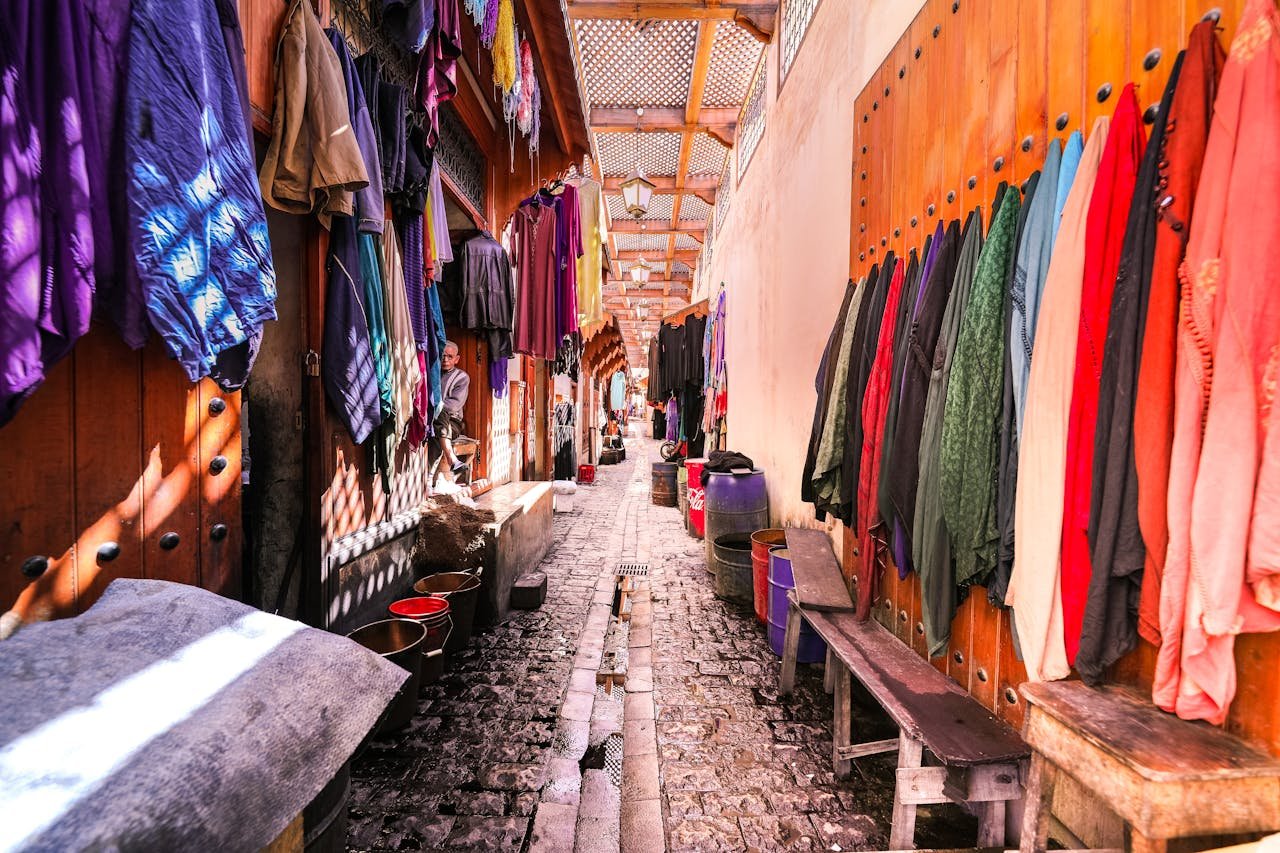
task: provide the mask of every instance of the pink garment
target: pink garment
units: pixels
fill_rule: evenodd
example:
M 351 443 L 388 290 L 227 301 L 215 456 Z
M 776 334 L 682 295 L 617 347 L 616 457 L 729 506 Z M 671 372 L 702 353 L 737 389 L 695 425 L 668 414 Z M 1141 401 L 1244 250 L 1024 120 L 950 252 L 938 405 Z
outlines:
M 1071 672 L 1065 652 L 1060 577 L 1067 438 L 1079 321 L 1088 212 L 1111 120 L 1103 115 L 1092 127 L 1063 210 L 1038 314 L 1018 462 L 1018 485 L 1015 501 L 1015 559 L 1005 602 L 1012 610 L 1028 677 L 1032 681 L 1063 679 Z
M 1280 213 L 1280 165 L 1272 154 L 1280 126 L 1280 17 L 1270 0 L 1249 0 L 1223 71 L 1182 271 L 1183 309 L 1179 320 L 1174 432 L 1169 494 L 1169 544 L 1161 603 L 1161 645 L 1152 695 L 1158 705 L 1185 718 L 1224 722 L 1236 689 L 1234 642 L 1237 633 L 1280 630 L 1280 612 L 1258 602 L 1256 591 L 1274 606 L 1280 568 L 1275 540 L 1280 488 L 1274 458 L 1276 438 L 1267 431 L 1276 421 L 1273 404 L 1280 367 L 1280 271 L 1274 266 L 1272 244 Z
M 863 443 L 861 448 L 858 505 L 859 511 L 858 530 L 860 534 L 864 572 L 870 569 L 872 581 L 887 544 L 876 498 L 882 458 L 882 449 L 891 380 L 896 319 L 904 285 L 906 263 L 904 259 L 896 264 L 885 306 L 875 357 L 862 403 Z M 861 590 L 866 590 L 866 605 L 870 604 L 874 583 L 864 583 L 859 586 L 859 612 L 863 612 Z

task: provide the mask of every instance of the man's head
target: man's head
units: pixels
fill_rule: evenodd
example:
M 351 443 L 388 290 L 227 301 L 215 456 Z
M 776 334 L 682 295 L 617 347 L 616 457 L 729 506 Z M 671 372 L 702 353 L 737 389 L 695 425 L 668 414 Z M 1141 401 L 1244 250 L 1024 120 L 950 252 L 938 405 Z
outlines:
M 455 368 L 459 359 L 459 350 L 458 345 L 451 341 L 447 341 L 442 353 L 442 366 L 445 371 L 450 370 Z

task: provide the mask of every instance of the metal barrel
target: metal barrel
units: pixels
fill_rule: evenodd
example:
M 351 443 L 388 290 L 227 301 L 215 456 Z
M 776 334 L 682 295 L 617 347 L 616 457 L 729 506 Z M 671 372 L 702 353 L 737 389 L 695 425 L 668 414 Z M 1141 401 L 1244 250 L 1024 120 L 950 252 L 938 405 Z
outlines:
M 651 500 L 653 505 L 660 506 L 674 507 L 678 505 L 676 489 L 676 463 L 666 462 L 653 462 L 652 467 L 652 477 Z

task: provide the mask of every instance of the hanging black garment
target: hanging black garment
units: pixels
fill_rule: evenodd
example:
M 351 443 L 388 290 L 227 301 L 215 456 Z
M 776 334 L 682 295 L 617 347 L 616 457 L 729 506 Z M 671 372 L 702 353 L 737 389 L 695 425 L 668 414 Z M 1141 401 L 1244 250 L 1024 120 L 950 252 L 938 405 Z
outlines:
M 657 335 L 650 340 L 649 347 L 648 363 L 649 371 L 646 399 L 652 403 L 658 403 L 662 401 L 661 391 L 662 379 L 660 342 Z
M 956 272 L 962 239 L 959 220 L 951 220 L 936 250 L 937 255 L 924 289 L 915 319 L 908 329 L 897 417 L 894 427 L 894 454 L 887 467 L 882 467 L 881 479 L 888 482 L 892 518 L 901 525 L 909 554 L 918 480 L 918 458 L 925 406 L 932 369 L 933 357 L 943 316 Z M 976 211 L 966 220 L 965 233 L 976 224 Z
M 822 354 L 814 381 L 816 398 L 810 438 L 802 474 L 801 500 L 807 503 L 815 503 L 813 479 L 818 451 L 830 399 L 835 365 L 851 302 L 856 291 L 856 284 L 851 279 L 847 284 L 844 297 Z M 825 520 L 826 511 L 822 508 L 816 508 L 818 521 Z M 874 265 L 870 274 L 874 278 L 877 274 L 877 269 Z
M 1125 233 L 1104 346 L 1096 431 L 1088 538 L 1093 566 L 1075 665 L 1085 683 L 1096 685 L 1102 681 L 1109 666 L 1136 647 L 1138 605 L 1146 554 L 1138 523 L 1137 508 L 1138 484 L 1133 444 L 1134 405 L 1151 282 L 1160 189 L 1158 185 L 1170 107 L 1185 55 L 1180 52 L 1172 69 L 1137 177 Z
M 994 605 L 1003 606 L 1012 572 L 1014 532 L 1014 516 L 1018 450 L 1012 365 L 1010 347 L 1006 344 L 1003 362 L 1002 397 L 997 482 L 997 529 L 1000 539 L 997 549 L 996 565 L 988 580 L 987 587 L 988 600 Z M 1015 237 L 1006 278 L 1003 338 L 1007 343 L 1011 338 L 1013 286 L 1019 248 L 1024 237 L 1025 225 L 1035 195 L 1038 191 L 1041 172 L 1035 170 L 1026 182 L 1023 201 L 1018 214 Z M 1056 192 L 1056 186 L 1043 188 L 1047 192 Z
M 903 290 L 894 324 L 894 343 L 888 395 L 885 404 L 885 426 L 881 443 L 881 475 L 878 481 L 875 499 L 888 536 L 892 537 L 893 523 L 892 509 L 889 499 L 887 478 L 883 475 L 889 466 L 893 452 L 893 433 L 896 426 L 902 365 L 905 352 L 906 326 L 909 325 L 924 268 L 921 258 L 927 258 L 933 241 L 933 234 L 926 238 L 923 254 L 918 256 L 914 248 L 910 254 Z M 906 567 L 898 565 L 900 572 Z
M 840 520 L 856 533 L 857 497 L 863 441 L 862 406 L 866 388 L 873 365 L 889 289 L 897 263 L 894 253 L 890 252 L 881 268 L 875 288 L 867 294 L 862 303 L 852 345 L 850 371 L 846 390 L 849 412 L 846 430 L 846 451 L 842 467 Z

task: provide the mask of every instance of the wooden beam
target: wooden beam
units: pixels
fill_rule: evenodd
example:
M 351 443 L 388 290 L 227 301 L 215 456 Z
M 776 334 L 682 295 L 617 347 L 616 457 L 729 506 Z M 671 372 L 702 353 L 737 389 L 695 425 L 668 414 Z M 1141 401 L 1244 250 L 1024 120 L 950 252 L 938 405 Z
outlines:
M 655 256 L 653 251 L 646 252 L 633 250 L 618 251 L 613 257 L 616 260 L 636 260 L 648 255 L 647 259 L 652 260 Z M 696 261 L 699 252 L 696 250 L 677 250 L 671 254 L 671 259 L 685 262 L 691 264 Z
M 630 108 L 596 107 L 591 109 L 589 123 L 595 132 L 627 132 L 671 130 L 684 131 L 694 124 L 699 126 L 694 129 L 723 128 L 733 129 L 736 125 L 739 112 L 738 108 L 708 108 L 702 111 L 700 118 L 687 118 L 685 109 L 677 107 L 646 107 L 643 116 L 637 116 L 636 111 Z
M 685 110 L 684 119 L 686 124 L 693 125 L 701 121 L 701 107 L 714 45 L 716 27 L 714 23 L 704 20 L 699 23 L 697 39 L 695 47 L 694 64 Z
M 618 19 L 733 20 L 759 40 L 766 42 L 770 41 L 776 25 L 778 3 L 774 0 L 687 0 L 683 2 L 668 0 L 568 0 L 568 10 L 571 18 L 580 19 L 593 18 Z
M 610 228 L 610 233 L 617 234 L 627 233 L 634 234 L 650 234 L 659 235 L 671 233 L 685 233 L 693 236 L 702 243 L 702 234 L 706 231 L 707 224 L 705 220 L 677 220 L 675 225 L 664 220 L 637 221 L 620 219 L 612 224 Z
M 705 199 L 713 199 L 719 180 L 718 176 L 705 176 L 687 177 L 684 181 L 682 186 L 677 186 L 677 176 L 650 176 L 649 180 L 655 185 L 654 193 L 665 194 L 688 192 L 696 194 Z M 605 191 L 615 193 L 620 192 L 621 184 L 625 178 L 620 176 L 604 177 L 603 183 Z

